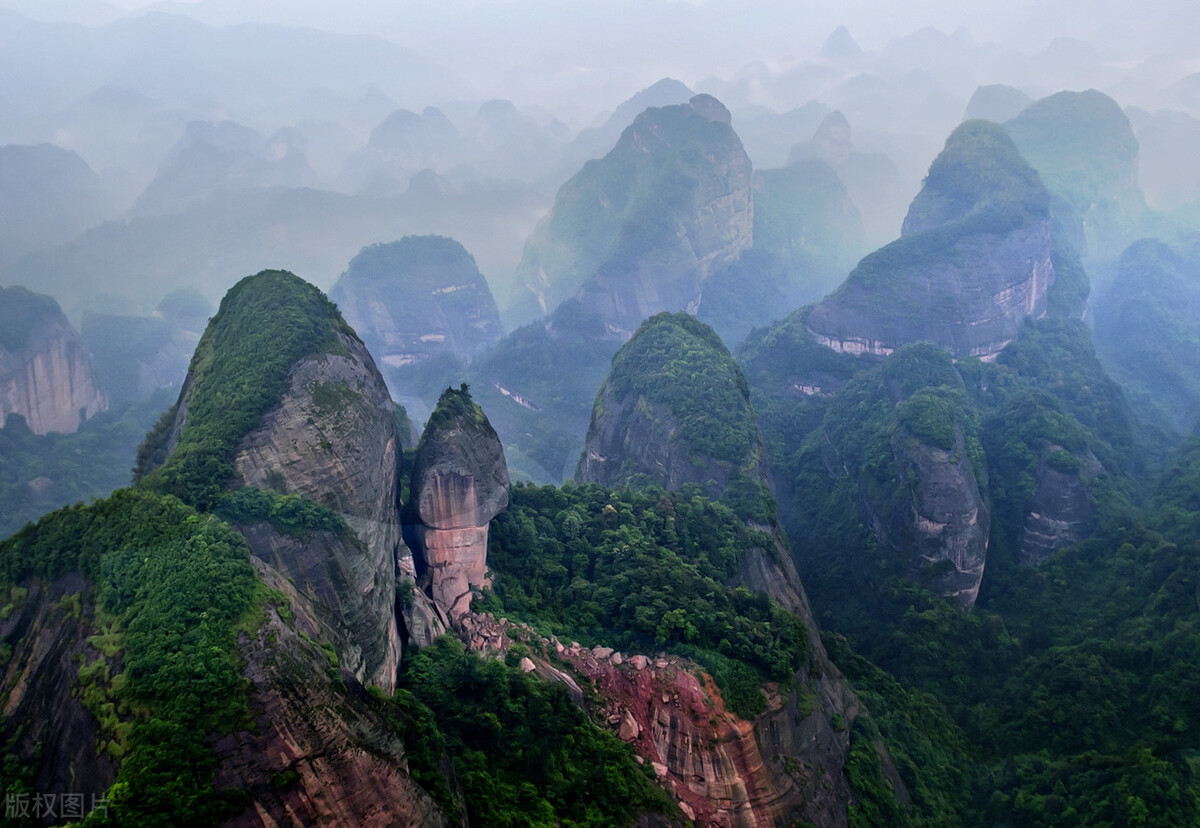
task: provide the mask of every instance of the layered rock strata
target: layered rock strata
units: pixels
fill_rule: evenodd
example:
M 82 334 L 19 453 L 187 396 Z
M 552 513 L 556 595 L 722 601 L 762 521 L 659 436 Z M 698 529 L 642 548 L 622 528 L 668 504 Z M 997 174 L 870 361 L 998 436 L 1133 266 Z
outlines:
M 87 350 L 80 336 L 51 297 L 35 294 L 20 286 L 0 289 L 0 428 L 11 413 L 20 414 L 34 433 L 74 432 L 84 420 L 107 408 L 107 401 L 95 386 Z
M 956 355 L 993 359 L 1017 334 L 1024 319 L 1044 317 L 1056 273 L 1051 258 L 1052 226 L 1049 211 L 1049 196 L 1035 171 L 1023 160 L 1002 128 L 988 122 L 970 121 L 957 128 L 932 166 L 923 188 L 909 208 L 900 239 L 863 259 L 838 290 L 811 310 L 807 322 L 809 332 L 820 343 L 840 353 L 886 356 L 905 344 L 925 339 L 936 343 Z
M 397 501 L 397 466 L 400 453 L 388 391 L 363 343 L 344 332 L 339 335 L 345 354 L 314 354 L 293 365 L 286 394 L 238 444 L 234 464 L 244 485 L 305 496 L 337 512 L 349 525 L 353 538 L 330 538 L 328 547 L 318 543 L 297 544 L 276 533 L 247 533 L 253 550 L 323 598 L 323 604 L 350 629 L 353 644 L 338 654 L 361 681 L 392 689 L 402 647 L 394 610 L 396 577 L 413 574 L 412 558 L 402 540 Z

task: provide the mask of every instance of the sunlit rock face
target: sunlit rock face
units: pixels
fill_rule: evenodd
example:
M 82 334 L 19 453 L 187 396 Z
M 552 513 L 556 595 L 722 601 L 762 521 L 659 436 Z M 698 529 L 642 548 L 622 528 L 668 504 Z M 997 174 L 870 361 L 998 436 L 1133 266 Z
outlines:
M 628 337 L 646 317 L 661 311 L 698 311 L 706 278 L 734 260 L 753 243 L 752 164 L 731 124 L 729 111 L 711 95 L 696 95 L 686 104 L 646 109 L 625 131 L 615 147 L 602 159 L 591 161 L 559 190 L 553 209 L 528 242 L 519 272 L 527 292 L 528 315 L 547 314 L 565 300 L 575 296 L 599 314 L 611 332 Z
M 76 431 L 82 421 L 107 408 L 107 401 L 94 384 L 87 350 L 78 332 L 72 327 L 54 299 L 18 287 L 0 288 L 0 428 L 10 413 L 21 415 L 34 433 L 62 432 L 69 433 Z
M 492 426 L 464 387 L 459 390 L 447 389 L 427 425 L 418 448 L 413 475 L 412 509 L 415 513 L 421 569 L 420 583 L 437 608 L 452 621 L 471 608 L 472 591 L 488 584 L 486 562 L 489 521 L 507 507 L 509 479 L 502 446 Z
M 922 340 L 934 341 L 955 355 L 993 359 L 1017 334 L 1024 320 L 1046 315 L 1048 293 L 1056 278 L 1051 256 L 1052 229 L 1048 195 L 1036 172 L 1024 161 L 1002 128 L 988 122 L 970 121 L 957 128 L 930 169 L 924 188 L 911 205 L 899 239 L 863 259 L 838 290 L 811 310 L 806 325 L 816 341 L 840 353 L 886 356 L 904 344 Z

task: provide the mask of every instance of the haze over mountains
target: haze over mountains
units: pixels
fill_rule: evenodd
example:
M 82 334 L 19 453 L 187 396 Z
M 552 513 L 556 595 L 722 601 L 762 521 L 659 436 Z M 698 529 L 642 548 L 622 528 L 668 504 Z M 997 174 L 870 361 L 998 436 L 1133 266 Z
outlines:
M 0 0 L 0 782 L 21 825 L 43 824 L 47 790 L 93 797 L 87 824 L 323 824 L 667 826 L 1200 825 L 1200 193 L 1200 43 L 1183 4 L 934 5 L 898 14 L 868 2 L 808 9 L 771 3 L 479 0 L 387 9 L 370 2 Z

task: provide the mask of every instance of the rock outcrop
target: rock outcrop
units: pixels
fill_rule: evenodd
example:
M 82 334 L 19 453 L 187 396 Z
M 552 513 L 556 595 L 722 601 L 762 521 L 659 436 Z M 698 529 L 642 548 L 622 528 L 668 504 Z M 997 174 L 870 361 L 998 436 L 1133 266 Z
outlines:
M 373 245 L 362 250 L 330 291 L 330 297 L 392 378 L 398 376 L 396 369 L 414 368 L 439 357 L 465 363 L 483 349 L 495 343 L 503 333 L 497 307 L 487 283 L 469 253 L 457 241 L 439 236 L 409 236 L 393 243 Z
M 452 620 L 469 610 L 474 591 L 488 585 L 486 558 L 489 521 L 507 507 L 509 478 L 502 445 L 491 425 L 464 385 L 461 389 L 446 389 L 426 427 L 419 444 L 412 477 L 412 503 L 420 557 L 420 583 L 436 606 Z
M 664 765 L 683 782 L 668 787 L 694 811 L 715 819 L 712 802 L 727 802 L 733 824 L 770 825 L 798 818 L 836 825 L 846 814 L 808 786 L 815 784 L 814 767 L 835 790 L 844 790 L 848 742 L 831 729 L 832 716 L 854 718 L 858 701 L 825 654 L 808 601 L 783 536 L 775 524 L 775 501 L 745 377 L 712 329 L 683 312 L 650 317 L 614 358 L 610 373 L 598 396 L 586 447 L 576 474 L 577 482 L 674 488 L 690 483 L 700 485 L 707 496 L 727 502 L 742 520 L 771 540 L 765 547 L 754 547 L 739 564 L 733 583 L 766 595 L 800 619 L 807 629 L 809 658 L 793 680 L 796 687 L 819 687 L 818 702 L 811 710 L 800 710 L 794 694 L 771 692 L 770 708 L 751 723 L 726 720 L 726 726 L 699 724 L 721 719 L 705 713 L 699 697 L 711 691 L 692 675 L 669 690 L 661 706 L 653 701 L 657 696 L 636 673 L 593 671 L 611 704 L 630 712 L 637 727 L 624 725 L 626 731 L 641 735 L 647 757 Z M 711 738 L 729 743 L 729 750 L 702 751 L 696 746 Z M 782 756 L 799 757 L 801 772 L 786 771 Z M 657 679 L 678 682 L 678 673 L 669 670 Z M 809 809 L 829 808 L 817 819 Z
M 864 498 L 872 532 L 882 544 L 908 556 L 908 575 L 926 584 L 931 590 L 967 609 L 974 605 L 983 577 L 989 540 L 990 514 L 970 459 L 961 430 L 955 431 L 953 447 L 947 449 L 915 439 L 906 429 L 900 427 L 892 436 L 891 445 L 900 480 L 911 481 L 906 487 L 906 497 L 884 510 L 867 493 Z
M 603 699 L 603 719 L 614 734 L 633 747 L 642 763 L 648 763 L 687 819 L 698 826 L 764 828 L 801 822 L 825 826 L 847 826 L 846 804 L 850 796 L 843 770 L 847 739 L 820 710 L 837 709 L 850 719 L 859 713 L 858 703 L 842 678 L 826 674 L 800 675 L 790 689 L 767 685 L 768 708 L 753 724 L 729 712 L 714 681 L 694 662 L 674 655 L 621 653 L 603 645 L 590 648 L 541 637 L 526 626 L 485 614 L 467 613 L 458 619 L 459 628 L 470 649 L 483 655 L 503 656 L 515 642 L 529 649 L 528 666 L 546 680 L 561 682 L 580 704 L 586 696 L 581 682 Z M 795 688 L 806 687 L 816 698 L 800 698 Z M 816 713 L 802 709 L 815 701 Z
M 78 573 L 68 573 L 49 584 L 34 581 L 8 595 L 8 613 L 0 622 L 0 642 L 10 654 L 0 669 L 4 689 L 0 702 L 4 735 L 12 738 L 5 750 L 15 757 L 38 757 L 30 783 L 33 790 L 84 794 L 85 807 L 102 798 L 116 778 L 117 764 L 105 749 L 99 722 L 83 703 L 81 672 L 98 673 L 105 658 L 88 641 L 96 633 L 94 591 Z
M 612 333 L 627 338 L 644 318 L 663 310 L 695 312 L 701 304 L 703 281 L 752 245 L 751 163 L 731 125 L 729 111 L 712 96 L 696 95 L 687 104 L 647 109 L 627 128 L 614 148 L 602 159 L 590 162 L 560 189 L 553 208 L 528 243 L 518 272 L 525 285 L 528 315 L 549 313 L 561 302 L 575 295 L 598 313 Z
M 924 188 L 911 205 L 899 239 L 863 259 L 839 289 L 810 311 L 808 329 L 820 343 L 838 352 L 886 356 L 904 344 L 926 339 L 935 342 L 956 355 L 993 359 L 1017 334 L 1024 319 L 1044 316 L 1056 273 L 1051 258 L 1052 229 L 1049 212 L 1049 195 L 1034 170 L 1024 161 L 1002 128 L 988 122 L 971 120 L 954 131 L 930 169 Z
M 719 498 L 735 478 L 764 484 L 763 455 L 744 377 L 721 340 L 709 326 L 685 313 L 661 313 L 647 320 L 613 358 L 611 369 L 597 396 L 586 442 L 576 473 L 576 480 L 614 487 L 630 484 L 655 485 L 674 490 L 688 483 L 699 484 L 710 498 Z
M 218 788 L 235 787 L 246 792 L 250 801 L 242 811 L 224 820 L 224 826 L 252 828 L 289 824 L 442 826 L 450 823 L 432 799 L 409 775 L 405 744 L 387 719 L 384 708 L 369 696 L 352 695 L 337 687 L 342 677 L 330 664 L 326 652 L 306 636 L 316 637 L 324 632 L 303 616 L 304 599 L 293 594 L 291 607 L 300 610 L 294 626 L 283 622 L 274 608 L 269 609 L 266 622 L 253 636 L 242 635 L 238 645 L 251 686 L 250 700 L 256 729 L 239 731 L 219 739 L 213 747 L 220 766 L 214 782 Z M 282 579 L 268 577 L 268 583 L 279 586 Z
M 1040 563 L 1059 549 L 1089 537 L 1094 529 L 1094 514 L 1089 484 L 1104 468 L 1089 450 L 1078 456 L 1067 452 L 1060 446 L 1052 444 L 1046 446 L 1039 461 L 1036 477 L 1036 487 L 1024 521 L 1018 562 L 1028 565 Z
M 249 422 L 251 426 L 232 446 L 233 476 L 228 487 L 248 486 L 307 498 L 337 514 L 345 523 L 349 532 L 324 531 L 298 541 L 265 522 L 240 525 L 255 555 L 289 577 L 330 616 L 330 623 L 348 632 L 337 649 L 340 660 L 359 681 L 392 690 L 402 646 L 395 611 L 395 582 L 415 577 L 411 554 L 403 542 L 399 515 L 398 468 L 401 455 L 392 404 L 384 382 L 366 348 L 317 289 L 288 273 L 268 270 L 238 283 L 227 295 L 197 349 L 167 440 L 173 451 L 186 442 L 198 406 L 210 414 L 217 389 L 209 366 L 215 361 L 241 359 L 240 355 L 220 353 L 222 348 L 246 348 L 244 325 L 258 326 L 256 336 L 295 344 L 298 329 L 320 332 L 297 344 L 278 398 Z M 219 412 L 230 418 L 242 412 Z
M 0 424 L 12 413 L 20 414 L 34 433 L 62 432 L 69 433 L 76 431 L 82 421 L 107 408 L 107 400 L 96 388 L 86 347 L 53 298 L 18 287 L 0 288 Z

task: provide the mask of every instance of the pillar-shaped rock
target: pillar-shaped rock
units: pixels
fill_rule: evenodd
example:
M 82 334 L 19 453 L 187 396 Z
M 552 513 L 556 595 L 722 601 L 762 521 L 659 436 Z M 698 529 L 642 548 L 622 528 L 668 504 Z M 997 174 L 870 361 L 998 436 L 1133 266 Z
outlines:
M 418 522 L 416 528 L 419 551 L 423 564 L 420 585 L 451 621 L 469 609 L 472 589 L 487 585 L 486 557 L 489 521 L 507 507 L 509 479 L 502 445 L 491 425 L 464 385 L 458 390 L 447 388 L 430 418 L 419 445 L 413 474 L 412 501 Z

